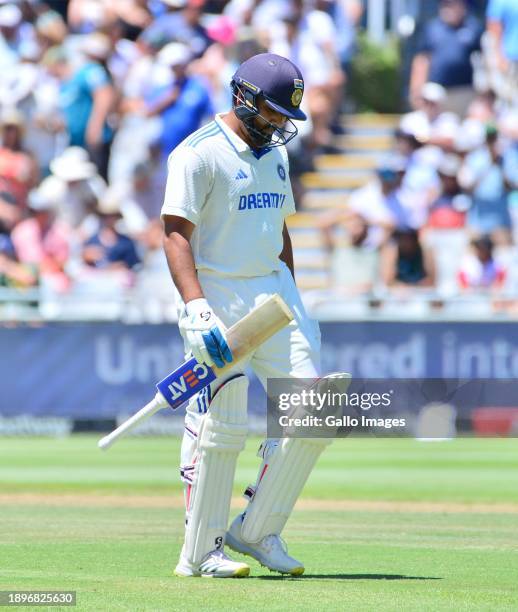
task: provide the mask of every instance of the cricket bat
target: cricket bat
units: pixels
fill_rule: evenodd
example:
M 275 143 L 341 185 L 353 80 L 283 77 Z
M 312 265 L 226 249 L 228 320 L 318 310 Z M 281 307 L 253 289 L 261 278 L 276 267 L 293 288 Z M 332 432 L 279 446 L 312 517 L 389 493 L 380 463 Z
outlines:
M 210 367 L 206 364 L 197 362 L 194 358 L 189 359 L 162 380 L 156 384 L 157 392 L 154 399 L 113 431 L 98 442 L 98 448 L 107 449 L 119 438 L 143 420 L 161 409 L 168 407 L 175 409 L 227 371 L 293 320 L 293 315 L 289 308 L 278 294 L 274 294 L 253 309 L 244 317 L 226 330 L 226 338 L 233 355 L 233 361 L 220 368 L 216 366 Z

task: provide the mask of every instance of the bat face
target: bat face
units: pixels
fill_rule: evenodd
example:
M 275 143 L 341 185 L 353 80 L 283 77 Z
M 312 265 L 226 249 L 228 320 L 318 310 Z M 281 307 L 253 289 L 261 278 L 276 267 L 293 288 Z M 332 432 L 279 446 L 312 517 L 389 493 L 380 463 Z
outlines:
M 214 371 L 208 365 L 198 363 L 195 358 L 191 358 L 174 371 L 167 376 L 156 385 L 157 389 L 172 408 L 175 409 L 209 384 L 217 377 Z

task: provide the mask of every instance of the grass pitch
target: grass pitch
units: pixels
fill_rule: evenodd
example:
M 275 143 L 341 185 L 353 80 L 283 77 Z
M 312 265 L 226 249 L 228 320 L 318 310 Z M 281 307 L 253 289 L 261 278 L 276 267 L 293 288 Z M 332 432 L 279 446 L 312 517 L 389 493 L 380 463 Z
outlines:
M 518 606 L 518 450 L 516 441 L 463 439 L 445 443 L 421 443 L 411 440 L 352 439 L 336 441 L 321 459 L 284 534 L 292 554 L 306 563 L 306 574 L 299 578 L 280 578 L 251 561 L 252 577 L 239 580 L 178 579 L 171 575 L 182 542 L 183 514 L 177 470 L 179 439 L 126 439 L 105 454 L 97 450 L 94 437 L 77 436 L 60 440 L 28 439 L 0 439 L 0 590 L 77 590 L 77 610 L 179 610 L 186 612 L 193 610 L 377 610 L 517 610 Z M 251 440 L 239 461 L 232 515 L 245 504 L 238 499 L 245 485 L 255 480 L 257 440 Z

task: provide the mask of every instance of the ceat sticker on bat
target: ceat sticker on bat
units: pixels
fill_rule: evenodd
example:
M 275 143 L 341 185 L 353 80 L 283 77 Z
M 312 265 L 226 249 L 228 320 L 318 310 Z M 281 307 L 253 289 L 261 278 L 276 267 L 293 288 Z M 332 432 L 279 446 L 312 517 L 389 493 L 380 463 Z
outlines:
M 216 375 L 210 367 L 203 363 L 199 363 L 192 357 L 173 372 L 157 383 L 156 388 L 173 409 L 178 407 L 217 378 Z

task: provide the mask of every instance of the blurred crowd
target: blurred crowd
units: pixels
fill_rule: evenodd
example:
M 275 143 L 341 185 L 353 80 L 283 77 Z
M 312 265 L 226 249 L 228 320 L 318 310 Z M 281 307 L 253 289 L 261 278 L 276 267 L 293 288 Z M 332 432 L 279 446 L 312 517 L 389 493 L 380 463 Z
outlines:
M 314 153 L 332 150 L 348 65 L 354 51 L 356 26 L 363 12 L 360 0 L 131 0 L 72 0 L 68 2 L 29 0 L 0 0 L 0 269 L 0 286 L 42 286 L 59 294 L 89 283 L 95 291 L 103 277 L 114 287 L 130 287 L 142 269 L 150 275 L 165 268 L 161 250 L 161 228 L 159 218 L 166 176 L 166 159 L 173 148 L 216 113 L 226 111 L 231 105 L 230 79 L 238 65 L 253 54 L 264 51 L 281 53 L 299 64 L 305 76 L 306 92 L 303 103 L 310 120 L 301 127 L 301 137 L 291 151 L 294 174 L 303 170 Z
M 313 158 L 320 153 L 337 154 L 347 80 L 366 3 L 358 0 L 51 0 L 0 0 L 0 287 L 42 287 L 61 296 L 78 287 L 124 291 L 146 277 L 164 286 L 165 260 L 162 254 L 160 216 L 168 155 L 175 146 L 214 115 L 231 107 L 230 79 L 238 64 L 257 52 L 270 51 L 287 56 L 300 66 L 306 80 L 303 107 L 310 119 L 299 126 L 301 136 L 288 145 L 294 188 L 298 190 L 297 176 L 311 168 Z M 439 0 L 437 16 L 420 26 L 408 86 L 407 113 L 403 114 L 394 137 L 394 150 L 378 162 L 372 177 L 350 197 L 342 209 L 319 221 L 326 244 L 333 253 L 331 268 L 335 285 L 349 295 L 370 293 L 375 285 L 402 292 L 417 288 L 447 293 L 506 289 L 516 282 L 514 249 L 518 238 L 518 1 L 488 0 L 486 20 L 472 14 L 469 0 Z
M 409 88 L 409 112 L 403 114 L 395 133 L 393 150 L 377 164 L 377 168 L 365 186 L 352 193 L 344 209 L 326 216 L 320 222 L 327 246 L 333 251 L 332 277 L 335 288 L 350 294 L 367 294 L 378 288 L 378 294 L 408 295 L 414 293 L 444 296 L 497 293 L 517 296 L 518 280 L 516 273 L 518 236 L 518 2 L 514 0 L 488 0 L 486 22 L 475 17 L 467 0 L 440 0 L 438 15 L 423 25 L 418 34 L 417 52 L 412 60 Z

